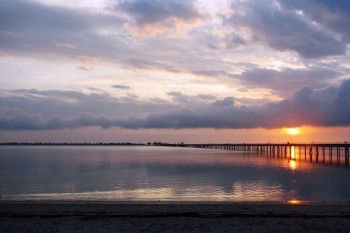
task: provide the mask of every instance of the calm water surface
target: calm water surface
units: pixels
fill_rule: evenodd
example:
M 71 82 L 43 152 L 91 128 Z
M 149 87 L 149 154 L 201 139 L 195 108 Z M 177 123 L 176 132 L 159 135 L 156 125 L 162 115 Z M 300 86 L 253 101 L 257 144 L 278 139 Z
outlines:
M 250 152 L 244 152 L 202 149 L 136 146 L 1 146 L 0 151 L 0 195 L 3 200 L 64 200 L 104 200 L 133 201 L 142 200 L 157 201 L 266 201 L 299 200 L 322 201 L 350 201 L 350 169 L 342 165 L 332 165 L 305 161 L 297 156 L 295 160 L 276 158 Z

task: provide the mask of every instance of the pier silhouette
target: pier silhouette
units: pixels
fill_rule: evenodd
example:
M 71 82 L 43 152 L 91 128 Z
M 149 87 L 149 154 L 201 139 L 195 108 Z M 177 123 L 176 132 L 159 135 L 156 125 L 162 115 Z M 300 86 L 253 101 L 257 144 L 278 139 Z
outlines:
M 228 150 L 237 151 L 254 152 L 258 154 L 264 154 L 273 157 L 289 159 L 294 160 L 298 159 L 299 160 L 303 159 L 306 161 L 321 163 L 335 164 L 349 166 L 349 149 L 350 145 L 346 142 L 340 143 L 288 143 L 237 143 L 215 144 L 161 144 L 165 146 L 188 147 L 193 148 L 213 149 Z

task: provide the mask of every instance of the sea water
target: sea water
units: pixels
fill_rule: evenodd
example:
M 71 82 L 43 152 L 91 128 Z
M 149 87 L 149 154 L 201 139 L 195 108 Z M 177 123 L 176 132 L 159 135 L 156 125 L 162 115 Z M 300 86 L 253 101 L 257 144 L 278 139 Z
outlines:
M 272 156 L 264 153 L 232 151 L 213 149 L 203 149 L 172 147 L 146 146 L 0 146 L 0 194 L 2 200 L 56 200 L 139 201 L 284 201 L 292 200 L 311 201 L 350 201 L 350 169 L 342 164 L 321 163 L 305 160 L 298 156 L 294 159 Z

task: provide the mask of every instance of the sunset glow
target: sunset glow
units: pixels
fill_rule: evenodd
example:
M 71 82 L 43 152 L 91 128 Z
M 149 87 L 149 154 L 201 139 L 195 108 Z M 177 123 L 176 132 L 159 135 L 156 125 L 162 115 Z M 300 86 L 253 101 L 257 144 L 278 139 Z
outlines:
M 303 203 L 302 202 L 302 201 L 294 199 L 290 200 L 289 199 L 288 204 L 298 205 Z
M 202 230 L 210 232 L 250 231 L 288 232 L 297 227 L 300 232 L 307 230 L 340 232 L 350 228 L 350 208 L 341 203 L 350 203 L 350 0 L 324 1 L 308 0 L 22 0 L 0 0 L 0 205 L 5 233 L 16 222 L 13 232 L 47 231 L 46 223 L 54 222 L 57 229 L 113 231 L 163 231 L 171 228 L 191 232 Z M 109 219 L 113 215 L 128 216 L 124 221 Z M 51 219 L 39 219 L 43 214 Z
M 255 1 L 224 0 L 220 1 L 180 0 L 175 1 L 123 0 L 108 1 L 102 0 L 86 1 L 48 0 L 13 0 L 1 2 L 0 59 L 0 119 L 1 141 L 46 141 L 65 142 L 70 140 L 96 142 L 124 141 L 139 142 L 155 141 L 176 142 L 285 142 L 296 138 L 300 141 L 350 141 L 348 133 L 340 133 L 337 127 L 348 132 L 350 128 L 350 96 L 343 93 L 350 93 L 349 57 L 350 35 L 348 27 L 349 12 L 346 1 L 300 1 L 296 2 L 277 0 Z M 330 133 L 326 135 L 315 133 L 325 127 Z M 313 132 L 307 131 L 308 126 L 314 128 Z M 87 134 L 92 128 L 94 134 Z
M 287 128 L 286 130 L 288 134 L 292 135 L 296 135 L 300 134 L 300 132 L 299 128 Z

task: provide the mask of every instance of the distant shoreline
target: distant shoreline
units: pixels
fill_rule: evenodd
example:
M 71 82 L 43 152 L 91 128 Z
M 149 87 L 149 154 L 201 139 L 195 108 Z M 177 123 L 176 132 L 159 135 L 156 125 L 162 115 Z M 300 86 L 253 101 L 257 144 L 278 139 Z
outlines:
M 267 146 L 269 147 L 274 146 L 309 146 L 307 147 L 314 146 L 322 146 L 327 147 L 331 146 L 342 147 L 350 147 L 350 143 L 346 141 L 340 142 L 296 142 L 290 143 L 292 142 L 280 143 L 282 142 L 274 143 L 269 142 L 265 143 L 250 143 L 246 142 L 240 143 L 189 143 L 189 144 L 181 142 L 182 143 L 176 143 L 158 142 L 153 142 L 142 143 L 124 142 L 0 142 L 0 146 L 5 145 L 39 145 L 37 146 L 44 145 L 96 145 L 94 146 L 101 145 L 111 145 L 116 146 L 120 145 L 122 146 L 126 145 L 137 146 L 160 146 L 183 147 L 205 148 L 218 149 L 214 147 L 218 147 L 243 146 L 248 147 Z
M 46 142 L 40 143 L 36 143 L 18 142 L 20 143 L 14 142 L 11 142 L 7 143 L 0 143 L 0 146 L 43 146 L 148 146 L 148 144 L 144 143 L 50 143 L 52 142 L 44 143 Z

